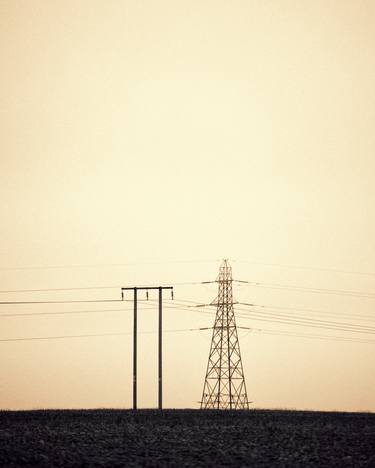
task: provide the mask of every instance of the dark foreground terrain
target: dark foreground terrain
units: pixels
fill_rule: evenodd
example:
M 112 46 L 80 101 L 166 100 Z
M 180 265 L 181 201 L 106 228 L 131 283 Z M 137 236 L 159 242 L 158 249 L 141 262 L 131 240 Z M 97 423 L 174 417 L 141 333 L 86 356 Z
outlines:
M 49 466 L 79 467 L 104 466 L 108 467 L 131 466 L 219 466 L 314 467 L 375 467 L 375 414 L 251 410 L 246 412 L 183 410 L 143 410 L 136 412 L 125 410 L 92 410 L 70 411 L 49 410 L 18 412 L 0 411 L 0 467 L 29 466 Z

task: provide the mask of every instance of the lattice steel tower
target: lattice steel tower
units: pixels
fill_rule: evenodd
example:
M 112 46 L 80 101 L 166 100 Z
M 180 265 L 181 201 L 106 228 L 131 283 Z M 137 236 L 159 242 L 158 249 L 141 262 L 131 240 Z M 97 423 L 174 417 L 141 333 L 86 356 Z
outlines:
M 211 345 L 201 403 L 201 409 L 248 409 L 249 406 L 237 332 L 233 304 L 232 281 L 232 269 L 229 264 L 225 259 L 220 267 L 219 275 L 217 279 L 218 285 L 218 296 L 211 304 L 217 306 L 217 310 L 213 330 Z

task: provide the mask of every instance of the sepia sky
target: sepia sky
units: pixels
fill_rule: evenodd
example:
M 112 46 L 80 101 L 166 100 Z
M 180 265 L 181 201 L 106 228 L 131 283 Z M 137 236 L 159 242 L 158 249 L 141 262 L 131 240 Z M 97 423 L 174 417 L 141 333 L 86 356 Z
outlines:
M 216 297 L 216 285 L 179 284 L 215 280 L 222 258 L 229 258 L 236 279 L 283 286 L 275 288 L 239 284 L 234 286 L 236 300 L 270 307 L 269 313 L 355 324 L 357 331 L 296 326 L 275 315 L 263 320 L 238 312 L 237 324 L 257 330 L 238 330 L 249 399 L 256 408 L 297 408 L 375 411 L 375 287 L 375 131 L 375 2 L 369 0 L 259 1 L 73 0 L 0 0 L 0 218 L 0 291 L 106 286 L 175 284 L 175 306 L 164 310 L 164 329 L 173 330 L 212 326 L 214 316 L 181 305 L 184 300 L 208 303 Z M 131 407 L 132 335 L 45 340 L 1 341 L 5 339 L 124 332 L 132 332 L 132 303 L 0 304 L 0 404 L 1 408 Z M 199 407 L 211 338 L 210 331 L 165 332 L 164 339 L 164 404 L 170 408 Z M 157 406 L 157 335 L 145 332 L 139 336 L 139 407 Z M 119 299 L 118 289 L 1 293 L 0 301 L 50 301 Z M 140 305 L 140 332 L 157 330 L 157 304 L 151 301 Z M 89 311 L 81 314 L 12 315 L 8 314 Z M 286 289 L 287 285 L 315 288 L 317 292 Z M 358 333 L 358 326 L 366 327 L 366 333 Z

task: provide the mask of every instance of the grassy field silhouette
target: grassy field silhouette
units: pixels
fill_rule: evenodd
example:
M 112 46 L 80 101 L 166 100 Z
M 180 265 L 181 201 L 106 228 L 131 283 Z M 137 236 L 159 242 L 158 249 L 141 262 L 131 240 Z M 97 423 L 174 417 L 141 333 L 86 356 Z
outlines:
M 375 415 L 366 413 L 315 412 L 305 411 L 259 410 L 242 411 L 158 410 L 100 410 L 62 410 L 0 411 L 0 466 L 8 467 L 25 466 L 44 466 L 85 467 L 98 466 L 113 467 L 128 466 L 216 466 L 275 466 L 279 467 L 296 466 L 336 466 L 375 467 Z

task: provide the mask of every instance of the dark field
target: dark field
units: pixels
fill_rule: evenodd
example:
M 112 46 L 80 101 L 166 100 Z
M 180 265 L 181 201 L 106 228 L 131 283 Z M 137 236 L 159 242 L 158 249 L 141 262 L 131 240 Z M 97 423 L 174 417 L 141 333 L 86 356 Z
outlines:
M 67 467 L 116 466 L 219 466 L 310 467 L 342 467 L 351 466 L 375 467 L 375 415 L 359 413 L 334 413 L 256 410 L 244 412 L 186 410 L 141 410 L 137 413 L 127 410 L 93 410 L 69 411 L 52 411 L 0 412 L 0 466 L 63 466 Z

